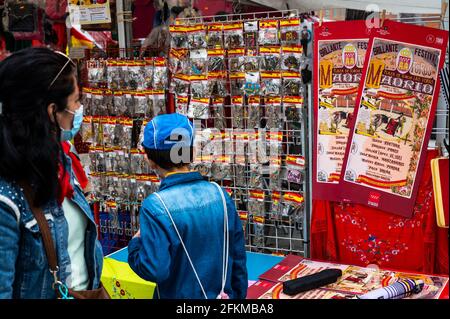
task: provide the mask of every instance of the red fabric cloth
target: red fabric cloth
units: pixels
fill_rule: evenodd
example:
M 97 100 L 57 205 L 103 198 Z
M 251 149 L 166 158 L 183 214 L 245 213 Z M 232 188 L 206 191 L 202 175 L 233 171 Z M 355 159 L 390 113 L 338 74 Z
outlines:
M 434 206 L 431 175 L 430 160 L 438 155 L 436 151 L 429 151 L 412 218 L 404 218 L 362 205 L 337 203 L 324 201 L 314 201 L 311 225 L 311 246 L 312 258 L 333 261 L 340 263 L 364 266 L 371 264 L 376 264 L 381 268 L 435 274 L 449 274 L 448 252 L 448 229 L 437 228 Z
M 88 179 L 80 161 L 76 154 L 71 151 L 71 147 L 70 143 L 66 142 L 62 142 L 61 145 L 64 153 L 70 157 L 72 161 L 72 168 L 74 172 L 75 176 L 81 187 L 83 189 L 88 185 Z M 70 175 L 64 172 L 64 169 L 62 165 L 60 165 L 59 172 L 59 177 L 61 192 L 58 201 L 61 205 L 65 197 L 72 198 L 73 194 L 73 189 L 70 183 Z

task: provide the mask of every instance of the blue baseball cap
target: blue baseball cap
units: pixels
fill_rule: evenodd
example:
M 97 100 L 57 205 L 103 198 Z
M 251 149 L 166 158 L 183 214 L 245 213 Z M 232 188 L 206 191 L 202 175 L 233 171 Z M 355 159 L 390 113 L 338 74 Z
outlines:
M 176 113 L 159 115 L 152 119 L 146 126 L 144 130 L 144 138 L 142 144 L 146 149 L 161 150 L 170 150 L 175 145 L 180 147 L 193 146 L 195 131 L 193 123 L 186 116 Z

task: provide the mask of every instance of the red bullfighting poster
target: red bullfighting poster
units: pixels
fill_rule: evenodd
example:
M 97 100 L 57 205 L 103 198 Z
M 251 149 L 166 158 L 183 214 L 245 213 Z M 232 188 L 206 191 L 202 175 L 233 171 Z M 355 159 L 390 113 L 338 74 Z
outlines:
M 368 50 L 370 54 L 365 62 L 362 80 L 356 103 L 358 107 L 347 146 L 341 179 L 342 199 L 375 207 L 381 210 L 408 217 L 412 215 L 420 179 L 425 161 L 425 155 L 434 119 L 440 86 L 438 72 L 443 65 L 448 38 L 448 31 L 395 22 L 387 20 L 382 28 L 372 30 Z
M 313 157 L 313 199 L 335 200 L 339 199 L 337 189 L 339 182 L 348 137 L 358 90 L 362 75 L 369 38 L 369 32 L 364 21 L 341 21 L 337 22 L 322 23 L 322 26 L 315 25 L 314 32 L 315 39 L 314 62 L 315 77 L 314 86 L 314 134 Z

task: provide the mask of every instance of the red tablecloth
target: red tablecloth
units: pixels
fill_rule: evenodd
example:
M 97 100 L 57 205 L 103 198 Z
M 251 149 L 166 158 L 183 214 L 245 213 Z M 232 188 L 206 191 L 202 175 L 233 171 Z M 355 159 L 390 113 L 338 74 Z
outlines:
M 404 271 L 449 275 L 448 229 L 438 228 L 436 222 L 430 164 L 431 159 L 437 157 L 437 151 L 429 151 L 412 218 L 404 218 L 362 205 L 352 204 L 346 204 L 324 201 L 314 201 L 311 225 L 311 258 L 316 259 L 333 261 L 341 263 L 363 266 L 376 263 L 380 268 L 387 268 Z

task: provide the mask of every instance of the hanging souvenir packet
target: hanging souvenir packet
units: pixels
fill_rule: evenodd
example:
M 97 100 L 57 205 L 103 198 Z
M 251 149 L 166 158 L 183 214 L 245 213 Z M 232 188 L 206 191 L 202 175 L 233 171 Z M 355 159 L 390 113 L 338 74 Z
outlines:
M 191 101 L 189 106 L 188 117 L 195 119 L 208 119 L 209 117 L 209 98 L 196 98 L 192 97 Z
M 103 117 L 102 119 L 101 117 L 101 122 L 103 129 L 103 145 L 106 147 L 112 147 L 113 145 L 113 134 L 114 128 L 116 124 L 116 118 L 114 117 Z
M 235 159 L 234 172 L 236 186 L 242 187 L 246 186 L 246 180 L 247 180 L 245 172 L 246 166 L 246 148 L 248 137 L 247 131 L 241 130 L 234 130 L 233 134 L 233 138 L 235 143 L 234 148 Z
M 226 70 L 225 69 L 225 61 L 224 57 L 225 51 L 222 49 L 208 49 L 207 52 L 208 60 L 207 65 L 207 69 L 209 74 L 214 73 L 221 73 Z
M 84 115 L 93 115 L 92 110 L 92 93 L 91 95 L 92 89 L 84 87 L 82 90 L 82 94 L 80 103 L 84 106 Z
M 243 26 L 242 22 L 236 22 L 234 23 L 228 23 L 223 25 L 223 29 L 224 37 L 225 48 L 229 49 L 238 48 L 242 47 L 244 45 L 243 36 Z
M 93 134 L 94 146 L 102 146 L 103 144 L 103 137 L 102 126 L 100 122 L 101 118 L 101 116 L 94 115 L 92 119 Z
M 267 134 L 267 140 L 269 148 L 269 167 L 270 181 L 269 185 L 271 190 L 279 189 L 281 186 L 280 181 L 281 181 L 280 177 L 281 171 L 282 158 L 282 154 L 283 148 L 282 150 L 283 133 L 276 131 L 268 131 Z
M 177 95 L 176 100 L 176 112 L 183 115 L 187 115 L 188 113 L 188 107 L 189 97 L 187 96 Z
M 265 194 L 263 190 L 258 190 L 254 189 L 256 190 L 251 190 L 249 191 L 249 195 L 248 210 L 250 214 L 257 216 L 264 216 L 265 212 L 265 201 L 264 203 Z
M 141 93 L 144 93 L 146 96 L 146 101 L 147 105 L 146 109 L 145 118 L 150 119 L 151 119 L 155 116 L 156 116 L 154 112 L 155 112 L 155 108 L 154 107 L 155 103 L 154 98 L 154 91 L 152 90 L 145 90 Z M 161 92 L 159 91 L 155 91 L 156 93 Z
M 247 127 L 250 128 L 258 128 L 260 125 L 261 113 L 260 115 L 261 105 L 261 100 L 260 96 L 249 96 L 248 99 L 248 118 Z
M 169 53 L 169 69 L 171 73 L 176 75 L 180 73 L 185 74 L 189 74 L 189 51 L 186 49 L 180 49 L 172 48 Z
M 212 23 L 207 26 L 207 32 L 208 30 L 207 37 L 207 46 L 210 48 L 223 48 L 223 40 L 222 36 L 223 28 L 223 24 L 221 23 Z
M 197 25 L 187 26 L 186 29 L 186 33 L 188 37 L 188 45 L 189 49 L 199 49 L 206 48 L 206 29 L 205 25 L 199 24 Z
M 173 93 L 178 96 L 179 95 L 188 95 L 190 86 L 190 79 L 189 75 L 183 74 L 179 73 L 181 74 L 176 74 L 172 77 L 171 82 L 170 88 L 169 89 L 171 93 Z
M 144 82 L 143 85 L 143 89 L 151 89 L 153 86 L 154 69 L 153 60 L 152 58 L 147 58 L 144 60 L 143 73 Z
M 205 49 L 197 49 L 199 50 L 194 50 L 190 51 L 190 74 L 193 75 L 206 75 L 208 71 L 207 69 L 208 61 L 208 51 Z
M 285 119 L 290 130 L 295 129 L 297 130 L 301 128 L 301 124 L 303 120 L 302 114 L 303 104 L 303 97 L 299 96 L 288 96 L 284 95 L 282 99 L 283 103 L 283 107 L 285 116 Z
M 109 147 L 105 147 L 104 150 L 105 164 L 105 168 L 106 172 L 115 172 L 115 158 L 116 154 L 114 149 Z
M 81 135 L 83 143 L 87 143 L 92 144 L 94 143 L 93 134 L 92 120 L 92 116 L 83 116 L 83 120 L 81 128 Z
M 232 124 L 234 128 L 244 128 L 244 115 L 245 117 L 244 110 L 244 105 L 243 107 L 244 100 L 243 96 L 233 96 L 231 100 L 231 110 Z
M 249 215 L 248 212 L 244 211 L 238 211 L 239 218 L 240 218 L 243 229 L 245 241 L 246 240 L 248 239 L 248 233 L 247 228 Z
M 146 116 L 147 112 L 148 105 L 147 100 L 147 95 L 143 92 L 136 92 L 134 95 L 134 99 L 135 101 L 134 106 L 135 106 L 133 114 L 135 118 L 143 118 Z
M 257 145 L 257 157 L 258 163 L 262 164 L 266 164 L 269 163 L 269 157 L 267 154 L 270 149 L 268 149 L 267 132 L 265 129 L 261 129 L 256 133 Z
M 156 90 L 165 90 L 167 87 L 168 81 L 167 66 L 167 62 L 165 58 L 160 57 L 156 57 L 155 59 L 154 57 L 154 70 L 153 85 L 153 89 Z
M 166 114 L 166 105 L 165 92 L 162 90 L 156 90 L 152 92 L 153 100 L 153 113 L 152 111 L 153 116 L 161 115 L 162 114 Z
M 230 92 L 232 96 L 238 96 L 243 94 L 244 93 L 245 81 L 245 73 L 241 72 L 236 72 L 238 73 L 230 73 L 229 77 L 230 79 L 230 86 L 231 92 Z
M 205 98 L 210 96 L 208 93 L 208 79 L 206 75 L 192 75 L 191 77 L 190 75 L 191 92 L 191 96 L 194 98 Z
M 228 69 L 230 74 L 244 72 L 245 54 L 245 49 L 243 48 L 236 48 L 234 49 L 229 49 L 228 52 Z
M 212 99 L 212 116 L 214 119 L 214 127 L 217 129 L 222 130 L 226 128 L 227 126 L 225 114 L 224 103 L 225 98 L 221 97 L 216 97 Z
M 123 128 L 123 135 L 121 139 L 120 140 L 120 144 L 119 146 L 123 149 L 130 149 L 131 147 L 132 138 L 133 120 L 129 118 L 123 118 L 119 119 L 120 124 L 122 124 Z
M 300 46 L 283 46 L 282 49 L 282 54 L 281 69 L 284 70 L 289 71 L 300 72 L 300 68 L 302 63 L 302 47 Z
M 303 213 L 304 207 L 304 197 L 301 193 L 291 192 L 287 192 L 283 194 L 282 211 L 282 215 L 285 216 L 301 215 Z
M 282 72 L 283 82 L 283 95 L 288 96 L 301 96 L 303 92 L 301 79 L 300 74 L 301 73 L 289 71 L 284 71 Z
M 264 247 L 265 237 L 264 233 L 265 217 L 261 216 L 253 216 L 254 235 L 252 239 L 253 239 L 253 245 L 261 249 Z
M 283 128 L 283 115 L 281 103 L 281 97 L 279 96 L 269 96 L 271 97 L 266 97 L 265 101 L 266 111 L 266 117 L 267 119 L 266 124 L 266 128 L 272 130 L 282 130 Z
M 107 72 L 106 74 L 107 66 L 107 61 L 103 59 L 91 59 L 86 62 L 86 66 L 88 75 L 88 81 L 91 87 L 95 87 L 99 88 L 101 87 L 105 87 L 107 83 Z
M 105 104 L 104 103 L 103 99 L 104 95 L 103 94 L 103 90 L 99 89 L 94 89 L 96 90 L 92 90 L 92 97 L 91 110 L 93 115 L 105 116 L 108 115 L 108 111 Z
M 300 41 L 300 35 L 301 31 L 300 26 L 300 19 L 298 18 L 290 18 L 288 19 L 284 19 L 280 20 L 280 38 L 282 45 L 291 44 L 298 44 Z
M 114 100 L 113 91 L 109 90 L 110 89 L 105 89 L 103 92 L 103 104 L 106 109 L 106 114 L 111 116 L 115 116 L 117 114 L 114 114 L 115 109 L 114 108 Z
M 246 95 L 259 95 L 261 90 L 260 81 L 260 72 L 246 72 L 245 75 L 245 81 L 243 90 Z
M 169 28 L 171 39 L 171 47 L 174 48 L 188 48 L 188 37 L 186 31 L 186 26 L 178 25 L 170 25 Z
M 256 49 L 252 49 L 248 48 L 245 50 L 244 63 L 244 71 L 247 72 L 256 72 L 260 70 L 259 64 L 260 58 Z
M 259 21 L 259 45 L 275 45 L 279 43 L 278 30 L 278 20 L 262 20 L 264 21 Z
M 112 115 L 118 116 L 122 116 L 126 113 L 126 109 L 127 109 L 125 101 L 125 97 L 122 91 L 113 91 L 113 108 Z
M 249 48 L 255 47 L 257 46 L 258 34 L 258 21 L 247 21 L 245 22 L 244 23 L 244 42 L 246 47 Z
M 260 66 L 261 71 L 266 71 L 271 72 L 278 71 L 280 70 L 281 60 L 281 47 L 279 46 L 268 46 L 264 47 L 260 47 L 259 52 L 261 57 L 261 61 Z
M 116 90 L 120 88 L 121 71 L 119 66 L 118 65 L 117 60 L 109 59 L 111 60 L 107 60 L 107 76 L 108 88 L 114 90 Z
M 247 131 L 246 129 L 248 141 L 247 142 L 247 150 L 248 148 L 247 157 L 248 163 L 253 164 L 258 163 L 258 132 L 252 129 L 248 129 Z
M 135 108 L 135 104 L 134 93 L 133 91 L 123 91 L 125 104 L 125 111 L 122 116 L 131 117 L 129 118 L 133 117 L 134 112 Z
M 280 96 L 281 94 L 282 82 L 281 77 L 281 73 L 279 72 L 261 72 L 261 93 L 266 96 Z
M 303 174 L 303 173 L 305 169 L 305 159 L 303 156 L 287 155 L 286 158 L 286 169 L 287 167 L 285 179 L 286 180 L 290 183 L 302 184 L 304 179 Z
M 225 75 L 225 73 L 216 72 L 214 73 L 209 73 L 208 75 L 206 96 L 217 97 L 224 97 L 228 95 L 227 85 Z

